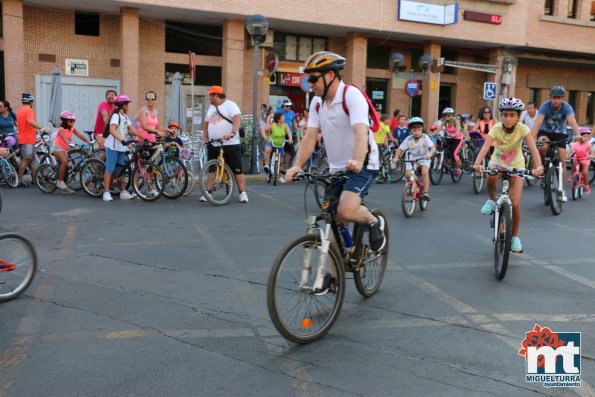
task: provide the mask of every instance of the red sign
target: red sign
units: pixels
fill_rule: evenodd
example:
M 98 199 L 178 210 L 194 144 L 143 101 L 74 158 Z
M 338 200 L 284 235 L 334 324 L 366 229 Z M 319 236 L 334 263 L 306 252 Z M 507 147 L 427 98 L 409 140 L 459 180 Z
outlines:
M 277 78 L 277 85 L 286 86 L 291 86 L 300 87 L 301 85 L 301 79 L 303 75 L 304 74 L 298 73 L 283 73 L 279 72 Z
M 278 55 L 273 52 L 270 52 L 267 57 L 266 60 L 266 68 L 269 72 L 270 75 L 276 72 L 278 67 L 279 61 Z
M 406 95 L 410 97 L 414 97 L 418 95 L 420 91 L 420 85 L 418 81 L 412 79 L 405 82 L 404 91 Z
M 466 10 L 464 12 L 464 19 L 467 20 L 487 23 L 494 24 L 502 24 L 502 16 L 500 15 L 484 13 Z
M 194 52 L 189 51 L 189 71 L 192 83 L 193 82 L 195 81 L 195 71 L 196 61 L 196 57 Z

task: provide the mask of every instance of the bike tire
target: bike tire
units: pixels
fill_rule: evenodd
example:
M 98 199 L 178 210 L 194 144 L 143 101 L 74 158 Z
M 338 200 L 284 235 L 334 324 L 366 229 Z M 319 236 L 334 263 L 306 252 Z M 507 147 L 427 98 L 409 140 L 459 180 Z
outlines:
M 131 177 L 133 189 L 139 198 L 144 201 L 151 202 L 157 200 L 162 195 L 164 184 L 164 178 L 160 169 L 156 164 L 146 161 L 141 161 L 140 167 L 135 168 Z
M 439 185 L 443 177 L 443 172 L 444 174 L 443 168 L 441 162 L 443 154 L 436 154 L 432 157 L 430 167 L 430 180 L 433 185 Z
M 188 172 L 184 164 L 178 158 L 172 157 L 166 157 L 162 163 L 160 169 L 164 177 L 163 196 L 169 199 L 177 199 L 184 193 L 188 185 Z
M 593 160 L 591 160 L 589 167 L 589 184 L 593 183 L 593 182 L 595 179 L 595 161 Z
M 330 330 L 339 316 L 344 299 L 345 289 L 345 276 L 341 257 L 332 245 L 328 252 L 328 265 L 329 273 L 335 273 L 335 281 L 334 292 L 330 292 L 324 295 L 317 295 L 305 290 L 300 291 L 300 287 L 304 263 L 309 262 L 311 268 L 306 285 L 312 285 L 316 276 L 319 257 L 320 238 L 319 234 L 305 234 L 292 241 L 283 248 L 274 261 L 269 275 L 267 287 L 267 305 L 269 314 L 274 326 L 283 337 L 293 342 L 301 344 L 312 342 L 321 338 Z M 287 304 L 288 308 L 280 307 Z
M 55 167 L 45 163 L 39 166 L 36 170 L 34 178 L 36 186 L 44 193 L 53 193 L 57 188 L 57 166 Z
M 15 188 L 18 186 L 19 182 L 18 175 L 16 170 L 13 166 L 12 164 L 5 160 L 1 160 L 2 164 L 1 168 L 3 177 L 6 182 L 10 187 Z
M 578 175 L 574 175 L 572 181 L 572 200 L 577 200 L 579 197 L 580 199 L 580 178 Z
M 403 179 L 404 176 L 406 172 L 406 164 L 403 162 L 392 163 L 390 170 L 391 174 L 390 177 L 391 183 L 395 183 L 398 182 Z M 407 151 L 406 151 L 402 154 L 402 158 L 407 158 Z
M 0 271 L 0 302 L 8 301 L 17 297 L 26 290 L 33 280 L 37 266 L 37 255 L 34 247 L 30 240 L 20 234 L 14 233 L 0 234 L 0 260 L 3 265 L 11 264 L 11 270 Z
M 406 187 L 402 195 L 401 204 L 401 208 L 404 216 L 408 218 L 412 217 L 415 211 L 416 201 L 414 198 L 414 186 L 406 186 Z
M 497 228 L 496 239 L 494 242 L 494 255 L 495 275 L 498 280 L 502 280 L 505 276 L 507 269 L 511 244 L 511 225 L 512 221 L 511 216 L 511 207 L 507 202 L 503 202 L 500 206 L 498 224 L 494 226 Z
M 358 269 L 353 272 L 355 286 L 358 292 L 365 297 L 370 297 L 376 294 L 382 282 L 387 267 L 390 243 L 390 237 L 388 221 L 385 213 L 380 209 L 372 209 L 371 212 L 374 216 L 383 218 L 384 222 L 385 247 L 378 253 L 369 252 L 369 243 L 366 241 L 368 234 L 365 227 L 359 227 L 355 241 L 356 247 L 356 252 L 360 252 L 360 257 L 363 263 Z
M 557 216 L 562 212 L 562 208 L 563 204 L 561 195 L 562 193 L 557 190 L 558 184 L 558 176 L 556 167 L 550 167 L 547 172 L 551 174 L 549 179 L 550 183 L 549 188 L 550 195 L 549 200 L 549 206 L 551 211 L 553 215 Z
M 472 182 L 473 190 L 475 194 L 479 194 L 482 192 L 485 180 L 485 173 L 481 172 L 482 173 L 474 172 L 472 175 Z
M 458 183 L 461 181 L 463 174 L 462 166 L 460 169 L 458 169 L 459 172 L 457 176 L 457 169 L 455 165 L 455 167 L 450 169 L 450 175 L 453 182 L 454 183 Z
M 80 174 L 80 181 L 82 188 L 89 196 L 97 198 L 102 197 L 102 195 L 105 190 L 104 183 L 105 163 L 98 159 L 89 159 L 84 165 Z
M 530 153 L 527 153 L 525 159 L 525 168 L 529 170 L 530 169 L 532 169 L 532 161 Z M 528 186 L 534 186 L 537 182 L 538 178 L 525 178 L 525 180 Z
M 66 185 L 71 189 L 75 191 L 79 191 L 83 189 L 80 183 L 81 178 L 80 175 L 80 170 L 74 170 L 74 166 L 82 162 L 85 155 L 84 151 L 78 149 L 68 151 L 68 167 L 65 180 Z
M 277 184 L 278 177 L 279 173 L 279 161 L 276 157 L 276 155 L 277 154 L 273 153 L 274 160 L 272 166 L 273 164 L 273 174 L 272 178 L 273 186 L 276 186 Z
M 188 196 L 191 195 L 195 187 L 196 183 L 196 176 L 193 171 L 187 169 L 188 171 L 188 183 L 186 188 L 183 194 L 184 196 Z
M 421 211 L 425 211 L 427 209 L 428 205 L 428 200 L 424 200 L 422 195 L 419 199 L 419 207 Z
M 202 194 L 210 204 L 218 206 L 227 204 L 231 199 L 235 184 L 235 180 L 232 172 L 230 168 L 227 164 L 222 168 L 218 159 L 214 159 L 207 162 L 201 170 L 199 175 L 199 185 Z M 208 181 L 209 173 L 215 174 L 211 192 L 208 191 Z M 215 172 L 220 168 L 220 172 Z
M 473 163 L 474 159 L 473 152 L 469 146 L 465 145 L 461 150 L 462 172 L 468 174 L 472 172 L 473 170 Z
M 551 195 L 550 188 L 551 190 L 551 176 L 550 169 L 553 167 L 548 167 L 545 171 L 545 175 L 543 180 L 543 184 L 544 204 L 549 207 L 549 203 Z

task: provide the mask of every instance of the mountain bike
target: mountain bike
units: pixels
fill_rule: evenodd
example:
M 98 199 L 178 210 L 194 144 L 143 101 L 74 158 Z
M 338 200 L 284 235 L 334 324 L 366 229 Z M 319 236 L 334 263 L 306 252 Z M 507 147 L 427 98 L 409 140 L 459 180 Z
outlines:
M 323 337 L 331 328 L 339 316 L 345 295 L 346 272 L 352 272 L 356 288 L 363 297 L 370 297 L 377 292 L 383 279 L 387 264 L 389 251 L 389 229 L 385 213 L 379 209 L 374 209 L 370 212 L 385 221 L 385 247 L 378 252 L 372 252 L 369 247 L 368 234 L 364 225 L 353 224 L 352 232 L 336 220 L 338 199 L 332 195 L 332 185 L 342 179 L 346 178 L 346 172 L 319 174 L 304 173 L 295 175 L 294 180 L 308 179 L 309 183 L 323 184 L 325 191 L 323 210 L 319 215 L 308 217 L 308 231 L 285 246 L 278 255 L 272 266 L 268 281 L 267 294 L 267 305 L 272 322 L 280 334 L 288 340 L 298 343 L 308 343 Z
M 502 191 L 496 200 L 496 204 L 490 220 L 490 225 L 494 230 L 493 238 L 495 274 L 498 280 L 502 280 L 506 274 L 511 246 L 512 232 L 512 202 L 508 194 L 510 185 L 510 177 L 517 176 L 523 178 L 531 178 L 531 170 L 526 170 L 512 169 L 508 170 L 492 169 L 486 169 L 485 172 L 489 175 L 502 175 Z
M 225 162 L 223 144 L 225 141 L 221 139 L 208 140 L 207 144 L 219 143 L 219 154 L 218 158 L 209 161 L 201 168 L 199 176 L 199 186 L 204 197 L 210 203 L 217 206 L 227 204 L 231 199 L 235 183 L 235 179 L 231 169 Z
M 8 148 L 10 154 L 8 158 L 0 157 L 0 168 L 2 177 L 5 182 L 11 187 L 16 188 L 19 183 L 18 174 L 13 164 L 14 160 L 16 156 L 16 150 L 11 147 Z
M 427 209 L 428 201 L 422 198 L 422 192 L 424 191 L 423 182 L 423 178 L 421 174 L 421 167 L 418 166 L 418 162 L 425 159 L 417 159 L 415 160 L 399 160 L 400 162 L 412 164 L 414 169 L 411 173 L 407 180 L 406 186 L 401 199 L 401 207 L 403 214 L 408 218 L 413 216 L 416 206 L 416 204 L 419 200 L 419 207 L 421 211 L 425 211 Z
M 130 149 L 127 153 L 129 159 L 123 167 L 121 173 L 126 180 L 126 190 L 132 186 L 134 191 L 141 200 L 150 202 L 156 200 L 162 195 L 165 184 L 165 178 L 159 166 L 149 160 L 152 156 L 154 150 L 148 142 L 142 141 L 143 142 L 135 141 L 130 144 Z
M 32 282 L 37 268 L 37 255 L 33 244 L 25 237 L 16 233 L 7 233 L 0 235 L 0 302 L 7 301 L 15 298 L 22 294 Z
M 163 143 L 159 142 L 152 146 L 153 152 L 148 162 L 158 165 L 163 176 L 163 183 L 162 192 L 163 196 L 169 199 L 175 199 L 181 196 L 185 191 L 188 185 L 188 172 L 181 160 L 176 157 L 176 152 L 175 148 L 179 146 L 176 142 L 171 142 L 167 143 L 169 149 L 165 150 Z
M 545 205 L 549 206 L 553 215 L 558 215 L 562 212 L 563 202 L 563 168 L 565 165 L 559 160 L 557 144 L 561 142 L 566 142 L 566 139 L 560 141 L 546 142 L 538 142 L 535 144 L 539 147 L 549 144 L 544 160 L 544 167 L 545 177 L 541 187 L 544 189 L 544 199 Z

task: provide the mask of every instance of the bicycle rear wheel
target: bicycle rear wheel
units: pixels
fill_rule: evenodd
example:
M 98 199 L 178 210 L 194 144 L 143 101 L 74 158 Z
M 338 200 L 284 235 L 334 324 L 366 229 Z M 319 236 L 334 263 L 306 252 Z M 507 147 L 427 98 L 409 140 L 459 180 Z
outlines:
M 164 178 L 162 173 L 158 166 L 150 162 L 141 161 L 140 167 L 135 168 L 132 175 L 132 185 L 135 192 L 143 201 L 155 201 L 160 197 L 163 191 L 164 183 Z
M 34 248 L 31 242 L 22 235 L 14 233 L 0 235 L 0 302 L 14 299 L 23 293 L 32 281 L 36 270 L 37 262 L 37 256 Z
M 80 176 L 80 182 L 82 187 L 85 192 L 92 197 L 98 198 L 101 197 L 104 191 L 104 178 L 105 166 L 104 162 L 98 159 L 89 159 L 83 167 Z
M 228 165 L 221 166 L 221 162 L 217 159 L 209 160 L 200 171 L 199 184 L 202 194 L 211 205 L 223 205 L 228 203 L 231 199 L 234 188 L 235 180 L 232 172 Z M 209 187 L 209 182 L 212 182 L 210 188 Z
M 506 274 L 510 252 L 511 240 L 511 206 L 505 202 L 500 205 L 498 224 L 494 226 L 497 228 L 496 239 L 494 242 L 495 273 L 497 280 L 502 280 Z
M 6 160 L 1 160 L 2 164 L 1 169 L 3 177 L 7 184 L 12 187 L 15 188 L 18 186 L 19 182 L 16 169 Z
M 384 221 L 384 234 L 386 243 L 383 249 L 377 253 L 371 252 L 369 248 L 368 235 L 364 227 L 359 226 L 356 238 L 356 252 L 360 253 L 361 263 L 358 269 L 353 269 L 354 281 L 356 288 L 361 295 L 365 297 L 369 297 L 375 294 L 378 290 L 383 280 L 387 265 L 389 252 L 389 227 L 386 214 L 381 209 L 372 209 L 372 214 L 377 217 L 382 217 Z
M 345 276 L 340 256 L 334 248 L 330 248 L 326 261 L 326 273 L 335 279 L 330 285 L 328 292 L 316 294 L 312 289 L 317 275 L 317 269 L 321 254 L 319 236 L 314 234 L 305 234 L 290 242 L 279 254 L 274 262 L 268 279 L 267 296 L 267 304 L 270 317 L 277 331 L 285 338 L 296 343 L 308 343 L 321 338 L 329 331 L 339 316 L 345 293 Z
M 443 168 L 442 164 L 443 160 L 443 153 L 436 153 L 432 158 L 430 166 L 430 180 L 433 185 L 439 185 L 443 177 Z
M 416 201 L 414 198 L 414 186 L 407 186 L 402 195 L 401 204 L 401 208 L 404 216 L 408 218 L 412 217 L 415 211 Z
M 50 193 L 54 192 L 57 188 L 56 184 L 57 182 L 57 170 L 58 166 L 55 167 L 45 163 L 39 166 L 36 171 L 34 178 L 36 186 L 44 193 Z
M 161 165 L 161 169 L 164 179 L 163 196 L 169 199 L 175 199 L 181 196 L 186 190 L 188 183 L 188 171 L 182 162 L 178 159 L 174 157 L 167 157 Z

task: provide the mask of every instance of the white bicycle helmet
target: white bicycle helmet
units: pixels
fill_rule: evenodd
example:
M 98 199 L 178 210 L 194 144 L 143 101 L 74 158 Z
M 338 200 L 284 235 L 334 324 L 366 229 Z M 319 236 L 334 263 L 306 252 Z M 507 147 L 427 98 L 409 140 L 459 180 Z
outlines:
M 520 99 L 511 97 L 512 98 L 504 98 L 500 101 L 499 105 L 499 109 L 500 111 L 507 110 L 514 110 L 520 113 L 524 110 L 524 104 Z
M 453 109 L 449 107 L 448 107 L 443 110 L 442 114 L 453 114 L 455 113 L 454 109 Z

